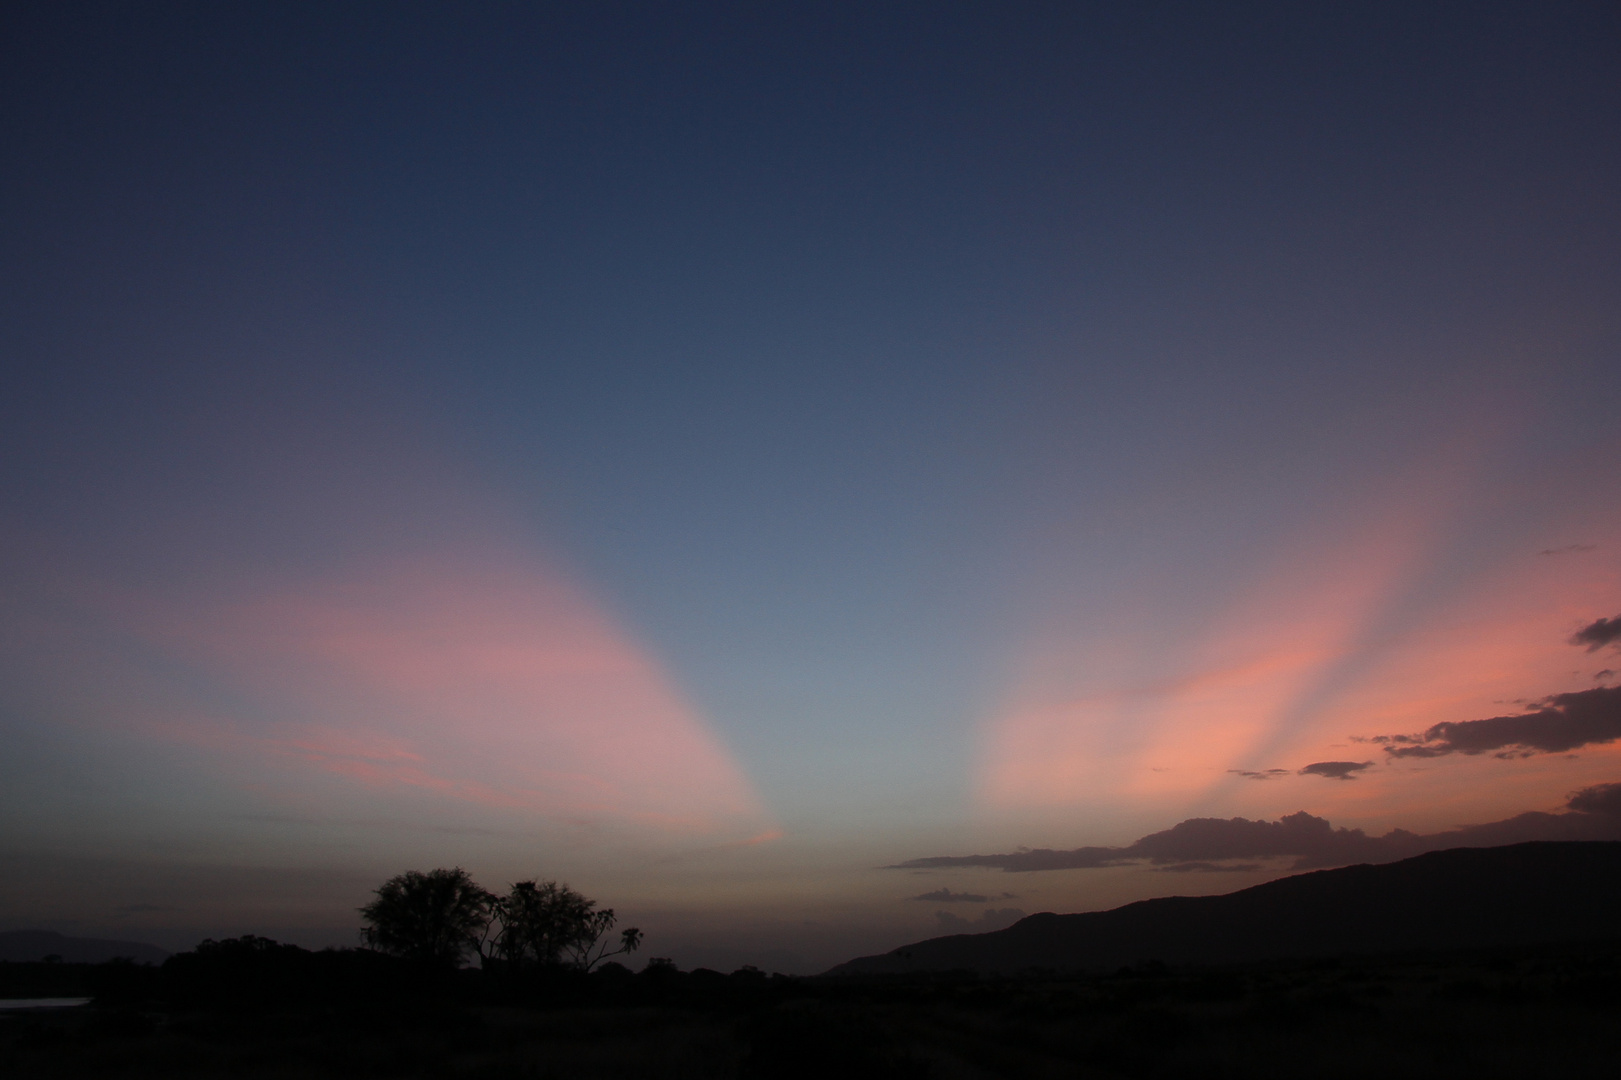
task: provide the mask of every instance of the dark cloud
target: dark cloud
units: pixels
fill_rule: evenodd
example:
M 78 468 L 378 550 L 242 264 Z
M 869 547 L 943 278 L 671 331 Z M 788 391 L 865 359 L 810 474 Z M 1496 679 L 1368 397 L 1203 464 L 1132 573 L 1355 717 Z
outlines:
M 1298 771 L 1300 775 L 1315 775 L 1338 780 L 1354 780 L 1356 773 L 1371 766 L 1371 762 L 1325 761 L 1308 764 Z
M 1569 639 L 1572 645 L 1585 645 L 1589 652 L 1594 652 L 1607 645 L 1621 641 L 1621 614 L 1611 618 L 1600 618 L 1579 630 Z
M 1582 553 L 1594 550 L 1597 545 L 1591 544 L 1574 544 L 1556 548 L 1544 549 L 1538 552 L 1538 556 L 1556 556 L 1568 554 Z
M 1500 757 L 1530 756 L 1536 753 L 1563 753 L 1584 746 L 1610 743 L 1621 737 L 1621 687 L 1600 688 L 1554 695 L 1524 714 L 1469 721 L 1440 723 L 1418 735 L 1375 736 L 1371 741 L 1382 744 L 1392 758 L 1430 758 L 1456 753 L 1475 755 L 1491 752 Z
M 1280 775 L 1288 775 L 1289 769 L 1273 769 L 1256 771 L 1240 770 L 1228 770 L 1229 773 L 1253 780 L 1268 780 Z
M 1581 789 L 1569 797 L 1568 806 L 1575 811 L 1621 818 L 1621 783 L 1604 783 Z
M 979 914 L 978 918 L 970 920 L 944 910 L 935 912 L 935 917 L 939 921 L 942 930 L 948 933 L 956 933 L 985 932 L 1002 929 L 1025 917 L 1025 911 L 1013 908 L 987 909 Z
M 1334 829 L 1327 821 L 1301 811 L 1274 822 L 1208 818 L 1188 819 L 1169 829 L 1141 838 L 1124 851 L 1126 859 L 1147 859 L 1154 864 L 1163 864 L 1249 858 L 1300 856 L 1307 853 L 1334 852 L 1354 861 L 1360 858 L 1369 838 L 1359 830 Z
M 1612 677 L 1617 673 L 1612 669 L 1604 669 L 1594 674 L 1595 681 L 1602 681 Z
M 1157 867 L 1155 869 L 1161 872 L 1197 872 L 1201 873 L 1220 872 L 1252 872 L 1262 869 L 1262 863 L 1245 863 L 1187 862 Z
M 1113 867 L 1146 863 L 1160 870 L 1198 872 L 1235 871 L 1259 866 L 1234 860 L 1291 859 L 1293 869 L 1309 869 L 1365 862 L 1386 862 L 1444 848 L 1497 846 L 1536 840 L 1621 840 L 1621 784 L 1601 784 L 1572 794 L 1563 813 L 1527 812 L 1502 821 L 1462 827 L 1426 836 L 1399 829 L 1374 837 L 1359 829 L 1334 828 L 1328 821 L 1301 811 L 1274 822 L 1212 818 L 1190 819 L 1124 847 L 1085 847 L 1071 850 L 1023 849 L 1009 854 L 930 857 L 899 863 L 890 869 L 927 869 L 976 866 L 1015 872 Z
M 1146 861 L 1161 866 L 1262 857 L 1298 857 L 1331 854 L 1344 856 L 1346 861 L 1359 861 L 1372 841 L 1359 830 L 1333 829 L 1327 821 L 1299 811 L 1276 822 L 1205 818 L 1186 820 L 1169 829 L 1144 837 L 1127 847 L 1087 847 L 1063 851 L 1047 849 L 1027 849 L 1008 854 L 935 857 L 908 861 L 892 868 L 922 869 L 967 866 L 984 866 L 1015 872 L 1045 870 L 1102 868 Z

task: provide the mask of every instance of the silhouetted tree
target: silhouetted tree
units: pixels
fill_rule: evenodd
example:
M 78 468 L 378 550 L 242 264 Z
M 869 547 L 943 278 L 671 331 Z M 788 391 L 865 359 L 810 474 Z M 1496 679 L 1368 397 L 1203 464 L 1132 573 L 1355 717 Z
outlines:
M 531 880 L 515 883 L 507 896 L 492 901 L 492 913 L 501 928 L 490 940 L 491 952 L 516 970 L 531 965 L 545 966 L 568 965 L 587 972 L 607 957 L 635 951 L 641 943 L 641 932 L 635 928 L 626 929 L 615 939 L 603 939 L 617 919 L 612 909 L 596 909 L 596 903 L 564 885 L 551 881 L 540 883 Z M 620 947 L 610 948 L 616 939 Z
M 369 924 L 361 933 L 366 944 L 374 949 L 413 960 L 457 966 L 470 951 L 478 951 L 490 924 L 495 897 L 475 883 L 466 871 L 458 867 L 427 872 L 410 871 L 388 880 L 375 891 L 376 900 L 359 910 Z

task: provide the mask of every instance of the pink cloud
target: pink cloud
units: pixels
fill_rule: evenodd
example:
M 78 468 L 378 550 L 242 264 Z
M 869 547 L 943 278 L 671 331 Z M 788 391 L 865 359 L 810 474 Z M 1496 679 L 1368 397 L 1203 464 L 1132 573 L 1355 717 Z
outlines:
M 259 590 L 234 597 L 185 600 L 123 593 L 112 605 L 126 631 L 246 703 L 239 711 L 203 708 L 148 728 L 171 737 L 347 778 L 365 787 L 392 789 L 576 820 L 622 821 L 699 834 L 759 832 L 764 814 L 743 772 L 656 661 L 577 586 L 543 567 L 507 559 L 461 557 L 407 562 L 361 574 Z

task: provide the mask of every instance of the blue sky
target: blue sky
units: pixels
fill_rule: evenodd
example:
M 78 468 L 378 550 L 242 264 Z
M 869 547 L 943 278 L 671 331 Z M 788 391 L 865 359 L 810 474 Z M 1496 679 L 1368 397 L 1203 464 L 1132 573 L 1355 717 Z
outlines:
M 1493 716 L 1553 694 L 1602 687 L 1615 658 L 1570 646 L 1571 633 L 1621 609 L 1617 532 L 1617 15 L 1604 5 L 695 5 L 65 5 L 11 11 L 4 36 L 4 395 L 0 402 L 0 666 L 6 922 L 164 938 L 269 930 L 306 942 L 343 939 L 373 884 L 407 866 L 460 862 L 486 882 L 558 876 L 638 917 L 679 961 L 811 967 L 932 933 L 935 907 L 906 895 L 963 887 L 1020 910 L 1078 910 L 1165 891 L 1237 888 L 1256 875 L 1067 870 L 1012 890 L 873 867 L 971 850 L 1122 844 L 1191 816 L 1273 818 L 1303 809 L 1352 827 L 1433 829 L 1559 807 L 1570 790 L 1621 778 L 1609 741 L 1567 755 L 1399 760 L 1350 740 Z M 1351 783 L 1293 772 L 1314 760 L 1375 761 Z

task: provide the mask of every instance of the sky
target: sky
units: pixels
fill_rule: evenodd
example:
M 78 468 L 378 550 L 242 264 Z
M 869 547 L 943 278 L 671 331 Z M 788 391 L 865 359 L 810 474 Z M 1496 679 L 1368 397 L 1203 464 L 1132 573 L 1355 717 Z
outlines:
M 312 946 L 355 944 L 359 906 L 393 873 L 460 864 L 487 886 L 556 878 L 600 900 L 677 964 L 808 972 L 928 936 L 1161 895 L 1226 892 L 1293 871 L 1461 842 L 1621 836 L 1621 594 L 1621 11 L 1605 3 L 68 4 L 7 5 L 0 43 L 0 924 L 190 947 L 200 938 L 253 932 Z

